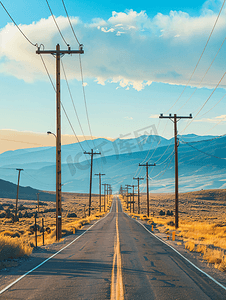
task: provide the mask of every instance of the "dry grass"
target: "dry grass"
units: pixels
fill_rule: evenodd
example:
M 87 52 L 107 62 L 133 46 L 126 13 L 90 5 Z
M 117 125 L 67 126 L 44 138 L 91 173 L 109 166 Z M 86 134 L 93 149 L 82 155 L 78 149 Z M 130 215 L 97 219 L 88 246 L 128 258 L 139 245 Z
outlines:
M 33 201 L 19 200 L 19 205 L 23 205 L 19 211 L 21 215 L 18 222 L 14 223 L 11 220 L 11 216 L 15 214 L 11 204 L 15 205 L 15 200 L 9 199 L 0 199 L 0 207 L 3 206 L 3 210 L 0 209 L 0 215 L 10 207 L 10 213 L 8 217 L 0 217 L 0 269 L 6 267 L 13 266 L 17 263 L 12 259 L 30 255 L 35 245 L 34 222 L 35 222 L 34 213 L 37 212 L 37 203 Z M 62 225 L 62 237 L 72 234 L 83 227 L 86 224 L 88 224 L 92 221 L 100 218 L 104 215 L 103 208 L 101 214 L 99 211 L 99 195 L 92 195 L 92 203 L 91 216 L 88 216 L 88 194 L 62 193 L 63 198 L 62 205 L 63 210 L 62 215 L 63 224 Z M 55 219 L 55 202 L 46 202 L 46 205 L 40 205 L 40 209 L 37 218 L 37 224 L 38 232 L 37 245 L 41 247 L 43 242 L 42 223 L 42 217 L 44 220 L 44 228 L 49 230 L 44 232 L 45 245 L 51 244 L 56 242 Z M 110 209 L 112 198 L 106 207 L 107 211 Z M 25 212 L 30 217 L 25 217 Z M 74 217 L 69 215 L 74 212 Z
M 197 192 L 183 193 L 179 195 L 179 229 L 175 230 L 174 223 L 174 216 L 168 216 L 166 211 L 174 211 L 174 194 L 150 194 L 150 217 L 147 217 L 146 212 L 146 195 L 141 195 L 141 214 L 131 213 L 130 215 L 134 218 L 139 218 L 146 221 L 149 224 L 155 224 L 155 228 L 160 232 L 170 235 L 176 230 L 177 243 L 183 244 L 185 248 L 191 251 L 200 253 L 206 261 L 222 271 L 226 271 L 226 200 L 226 190 L 203 190 Z M 124 210 L 129 214 L 130 208 L 127 209 L 126 201 L 122 201 Z M 135 213 L 137 210 L 137 203 L 135 203 Z M 161 210 L 166 215 L 160 215 Z

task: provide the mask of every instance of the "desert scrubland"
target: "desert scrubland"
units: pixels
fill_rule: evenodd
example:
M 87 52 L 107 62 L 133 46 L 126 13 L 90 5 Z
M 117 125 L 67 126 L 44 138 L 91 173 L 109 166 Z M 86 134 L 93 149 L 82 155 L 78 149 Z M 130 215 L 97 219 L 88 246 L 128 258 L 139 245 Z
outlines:
M 153 224 L 156 232 L 164 232 L 171 238 L 172 232 L 176 231 L 176 242 L 183 245 L 187 249 L 195 252 L 199 252 L 203 259 L 220 270 L 226 272 L 226 192 L 225 188 L 220 190 L 204 190 L 193 192 L 179 194 L 179 228 L 175 230 L 174 223 L 174 194 L 154 194 L 150 193 L 150 210 L 149 219 L 147 216 L 147 198 L 145 194 L 141 194 L 141 214 L 137 215 L 137 197 L 135 197 L 135 213 L 130 215 L 135 218 L 139 218 L 146 221 L 150 224 Z M 126 212 L 130 213 L 130 204 L 127 210 L 126 198 L 124 198 L 123 205 Z
M 19 257 L 29 256 L 32 252 L 35 246 L 35 231 L 34 233 L 35 218 L 36 216 L 37 230 L 37 246 L 43 246 L 43 235 L 42 218 L 44 221 L 44 240 L 46 245 L 56 242 L 56 234 L 55 230 L 56 218 L 55 202 L 49 201 L 44 202 L 40 199 L 39 212 L 38 214 L 38 208 L 37 201 L 25 200 L 18 200 L 18 214 L 19 220 L 16 222 L 12 222 L 15 214 L 15 199 L 10 199 L 0 198 L 0 269 L 11 266 L 17 265 L 16 259 Z M 88 194 L 66 193 L 62 193 L 62 238 L 67 235 L 72 234 L 83 227 L 83 225 L 90 223 L 93 220 L 100 218 L 104 213 L 104 205 L 102 200 L 102 208 L 100 213 L 99 208 L 99 195 L 92 195 L 92 201 L 91 216 L 88 216 Z M 106 210 L 109 210 L 111 204 L 110 200 L 108 206 L 106 201 Z

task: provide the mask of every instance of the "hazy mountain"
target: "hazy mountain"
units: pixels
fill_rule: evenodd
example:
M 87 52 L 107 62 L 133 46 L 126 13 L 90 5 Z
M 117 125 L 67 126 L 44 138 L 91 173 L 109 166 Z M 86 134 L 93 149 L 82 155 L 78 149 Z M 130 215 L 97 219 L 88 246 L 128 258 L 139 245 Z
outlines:
M 163 138 L 159 138 L 161 142 L 159 143 L 158 137 L 148 140 L 147 135 L 139 138 L 140 140 L 134 139 L 128 139 L 120 141 L 116 144 L 104 139 L 98 139 L 94 142 L 99 146 L 98 150 L 102 152 L 102 157 L 95 156 L 93 174 L 101 172 L 106 174 L 102 179 L 103 183 L 111 183 L 116 191 L 119 189 L 120 184 L 131 184 L 133 176 L 145 176 L 145 167 L 138 168 L 139 163 L 146 162 L 149 158 L 151 163 L 156 163 L 156 167 L 150 167 L 150 186 L 153 191 L 174 191 L 174 139 L 168 140 Z M 195 135 L 189 135 L 180 137 L 179 154 L 179 183 L 181 191 L 188 191 L 206 188 L 223 188 L 226 184 L 225 176 L 226 166 L 226 160 L 215 157 L 226 158 L 226 138 L 224 137 L 211 140 L 212 137 L 199 137 Z M 29 151 L 25 153 L 21 150 L 18 155 L 13 155 L 14 162 L 10 164 L 10 156 L 5 163 L 2 157 L 7 153 L 0 154 L 0 161 L 2 166 L 0 169 L 0 178 L 16 183 L 18 174 L 13 164 L 17 161 L 16 167 L 21 167 L 25 169 L 21 174 L 21 185 L 26 186 L 31 186 L 37 189 L 46 190 L 55 190 L 55 148 L 39 148 L 41 151 Z M 64 160 L 62 160 L 62 191 L 88 192 L 89 184 L 90 156 L 86 158 L 82 158 L 82 154 L 79 148 L 76 156 L 75 146 L 80 148 L 77 144 L 67 145 L 62 147 L 62 156 L 64 156 Z M 98 193 L 98 176 L 93 175 L 93 192 Z M 191 142 L 191 145 L 183 144 L 182 140 Z M 44 155 L 48 155 L 50 162 L 44 160 Z M 143 137 L 144 145 L 139 143 Z M 142 145 L 142 151 L 137 149 Z M 100 143 L 104 143 L 100 149 Z M 53 157 L 50 157 L 50 149 Z M 121 154 L 120 150 L 126 152 Z M 137 147 L 135 149 L 135 143 L 137 143 Z M 86 150 L 90 150 L 87 145 Z M 145 186 L 145 181 L 141 184 Z M 201 142 L 192 142 L 197 140 Z M 83 145 L 85 148 L 85 141 Z

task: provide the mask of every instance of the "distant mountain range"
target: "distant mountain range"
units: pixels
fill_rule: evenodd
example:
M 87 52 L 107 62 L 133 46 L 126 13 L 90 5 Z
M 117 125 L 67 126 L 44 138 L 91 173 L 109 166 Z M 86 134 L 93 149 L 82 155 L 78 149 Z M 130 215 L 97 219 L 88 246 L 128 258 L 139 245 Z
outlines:
M 150 168 L 150 186 L 152 191 L 159 192 L 172 192 L 174 189 L 174 139 L 168 140 L 162 137 L 155 135 L 145 135 L 134 139 L 118 139 L 113 142 L 105 139 L 97 139 L 93 141 L 83 141 L 80 146 L 78 143 L 62 146 L 62 190 L 66 192 L 88 192 L 89 185 L 90 155 L 85 156 L 82 149 L 89 152 L 92 147 L 95 151 L 100 151 L 102 155 L 99 158 L 96 154 L 94 161 L 94 174 L 99 172 L 107 174 L 102 179 L 103 183 L 111 183 L 114 191 L 118 191 L 120 184 L 131 184 L 133 176 L 145 176 L 145 168 L 138 168 L 139 163 L 146 162 L 149 158 L 151 163 L 156 163 L 156 167 Z M 179 151 L 179 175 L 180 191 L 189 191 L 207 188 L 225 188 L 226 184 L 225 172 L 226 170 L 226 160 L 221 158 L 226 158 L 226 137 L 216 138 L 213 136 L 199 136 L 192 134 L 179 137 L 180 142 Z M 39 190 L 55 190 L 55 147 L 44 147 L 42 148 L 24 149 L 12 151 L 8 151 L 0 155 L 0 178 L 17 184 L 17 173 L 16 168 L 23 168 L 24 170 L 21 174 L 21 186 L 30 186 Z M 98 176 L 93 175 L 93 192 L 98 194 Z M 145 182 L 142 182 L 141 188 L 145 186 Z M 183 141 L 190 143 L 185 145 Z

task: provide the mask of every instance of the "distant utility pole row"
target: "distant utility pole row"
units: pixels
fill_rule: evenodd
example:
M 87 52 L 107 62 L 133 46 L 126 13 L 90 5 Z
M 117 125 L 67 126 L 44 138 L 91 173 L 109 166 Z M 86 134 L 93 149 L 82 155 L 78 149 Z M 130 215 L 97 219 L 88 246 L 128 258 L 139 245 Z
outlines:
M 146 168 L 146 177 L 147 193 L 147 215 L 149 218 L 149 181 L 148 172 L 148 168 L 151 166 L 156 166 L 156 164 L 148 164 L 148 162 L 145 163 L 147 164 L 139 164 L 139 166 L 145 166 Z
M 91 204 L 92 188 L 92 178 L 93 162 L 93 156 L 95 155 L 99 155 L 102 153 L 98 152 L 94 153 L 92 148 L 91 151 L 92 152 L 86 152 L 85 150 L 84 154 L 89 154 L 91 157 L 91 161 L 90 176 L 90 181 L 89 196 L 89 211 L 88 215 L 90 216 L 91 212 Z
M 163 114 L 160 114 L 159 118 L 166 118 L 171 120 L 174 124 L 174 136 L 175 146 L 174 144 L 175 151 L 174 149 L 175 155 L 175 228 L 177 229 L 179 226 L 178 202 L 178 181 L 179 183 L 178 176 L 178 150 L 179 142 L 177 136 L 177 122 L 181 119 L 191 119 L 192 117 L 192 113 L 188 116 L 177 116 L 177 114 L 171 115 L 173 114 L 169 114 L 169 116 L 163 116 Z M 133 203 L 133 213 L 134 211 L 134 185 L 130 185 L 126 184 L 124 190 L 121 186 L 120 191 L 121 195 L 124 196 L 124 192 L 126 192 L 126 196 L 127 210 L 129 206 L 128 204 L 130 203 L 130 213 L 131 211 L 131 203 Z M 149 164 L 148 161 L 145 163 L 139 164 L 139 166 L 146 167 L 146 177 L 147 199 L 147 216 L 149 217 L 150 213 L 149 209 L 150 205 L 149 200 L 149 177 L 148 173 L 149 167 L 156 166 L 156 164 Z M 138 195 L 137 211 L 139 215 L 141 213 L 140 204 L 140 180 L 144 180 L 144 178 L 138 177 L 134 177 L 133 180 L 137 180 L 138 182 L 138 186 L 137 184 L 138 190 Z M 129 193 L 128 191 L 132 186 L 133 188 L 133 193 Z M 133 196 L 133 201 L 131 201 L 131 196 Z M 130 201 L 127 199 L 130 198 Z

